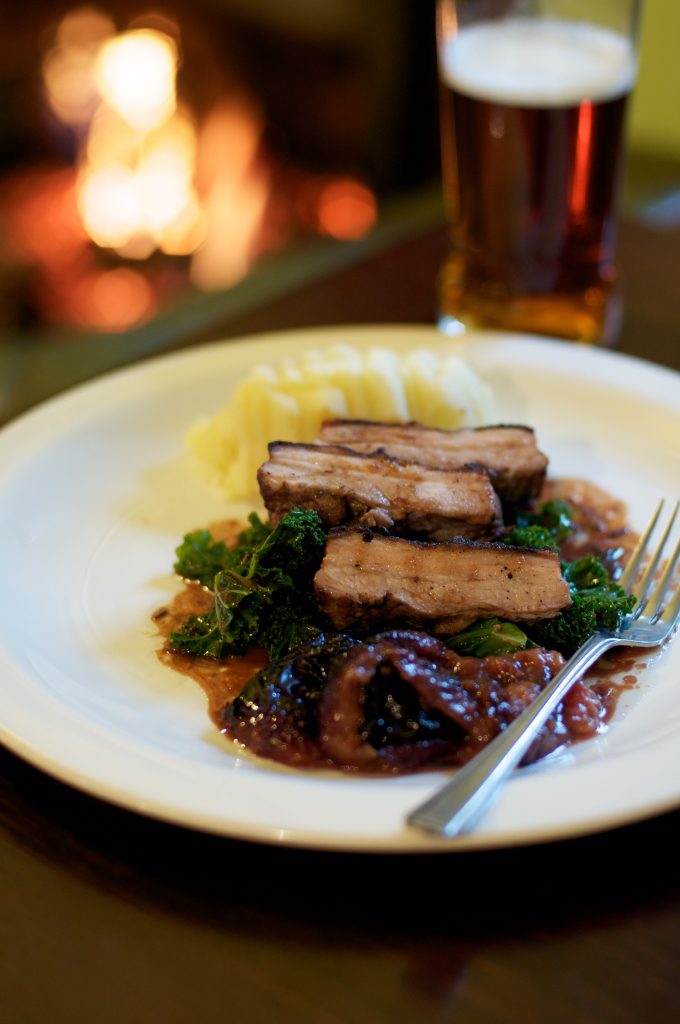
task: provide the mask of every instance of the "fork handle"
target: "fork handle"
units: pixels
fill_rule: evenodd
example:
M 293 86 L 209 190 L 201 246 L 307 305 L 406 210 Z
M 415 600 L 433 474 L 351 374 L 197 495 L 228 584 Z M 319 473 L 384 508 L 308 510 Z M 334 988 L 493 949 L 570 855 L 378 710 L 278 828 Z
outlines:
M 466 765 L 457 772 L 450 782 L 407 816 L 408 824 L 447 837 L 453 837 L 462 833 L 485 808 L 505 778 L 517 765 L 539 731 L 571 686 L 604 652 L 617 644 L 617 640 L 609 636 L 594 635 L 581 646 L 532 703 L 502 732 Z

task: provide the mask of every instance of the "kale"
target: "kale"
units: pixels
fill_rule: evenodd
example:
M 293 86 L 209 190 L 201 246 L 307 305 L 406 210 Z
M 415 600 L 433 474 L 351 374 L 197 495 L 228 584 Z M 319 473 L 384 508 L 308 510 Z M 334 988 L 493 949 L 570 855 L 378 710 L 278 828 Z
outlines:
M 618 628 L 635 603 L 611 578 L 606 568 L 595 555 L 588 555 L 575 561 L 561 563 L 562 574 L 569 587 L 572 605 L 556 617 L 522 625 L 530 641 L 540 646 L 556 649 L 569 657 L 597 630 Z M 539 505 L 535 511 L 522 511 L 517 515 L 515 526 L 503 536 L 504 543 L 527 548 L 546 548 L 559 552 L 561 543 L 574 531 L 573 510 L 565 501 L 553 500 Z
M 560 542 L 566 539 L 574 530 L 574 511 L 567 502 L 557 499 L 539 504 L 535 512 L 527 511 L 520 511 L 515 518 L 517 527 L 539 526 L 551 531 L 556 541 Z
M 579 592 L 600 590 L 607 587 L 610 583 L 610 577 L 604 565 L 595 555 L 590 554 L 570 563 L 562 563 L 562 574 L 569 586 L 572 595 Z
M 275 528 L 266 527 L 270 532 L 251 550 L 250 563 L 246 576 L 258 575 L 278 579 L 286 585 L 309 585 L 320 564 L 325 549 L 326 535 L 317 511 L 294 509 L 284 516 Z
M 321 630 L 320 619 L 315 603 L 311 598 L 303 597 L 297 592 L 289 591 L 277 594 L 277 603 L 270 616 L 261 626 L 257 643 L 266 648 L 271 658 L 276 659 L 316 637 Z
M 524 632 L 514 623 L 498 618 L 479 619 L 461 632 L 444 640 L 447 647 L 462 655 L 473 655 L 479 657 L 505 654 L 535 646 Z
M 174 565 L 175 572 L 186 580 L 194 580 L 207 587 L 212 588 L 215 577 L 228 563 L 231 557 L 230 552 L 226 544 L 221 541 L 215 541 L 211 533 L 207 530 L 197 530 L 184 536 L 183 542 L 176 550 L 177 559 Z
M 611 580 L 605 567 L 595 555 L 588 555 L 573 562 L 562 564 L 562 573 L 569 586 L 572 605 L 554 618 L 525 625 L 528 634 L 534 642 L 541 646 L 557 650 L 568 657 L 594 633 L 600 630 L 614 630 L 620 627 L 625 617 L 635 606 L 635 596 L 627 594 L 618 584 Z
M 523 526 L 516 526 L 503 536 L 503 543 L 518 547 L 537 549 L 549 549 L 559 553 L 559 546 L 551 529 L 535 524 Z
M 536 549 L 547 548 L 559 552 L 559 545 L 574 531 L 573 511 L 567 503 L 556 499 L 540 504 L 535 511 L 522 510 L 517 514 L 514 526 L 503 536 L 503 542 L 509 545 Z
M 176 559 L 173 570 L 184 579 L 197 581 L 209 589 L 214 589 L 215 576 L 221 571 L 230 569 L 238 572 L 240 567 L 264 542 L 273 532 L 272 527 L 260 520 L 257 513 L 252 512 L 249 517 L 250 526 L 239 534 L 236 544 L 230 547 L 222 541 L 216 541 L 208 530 L 203 529 L 186 534 L 176 550 Z
M 293 509 L 273 529 L 253 514 L 250 518 L 250 528 L 240 535 L 236 545 L 230 548 L 215 541 L 206 530 L 187 536 L 178 550 L 178 563 L 193 570 L 193 577 L 214 590 L 213 606 L 207 615 L 192 616 L 169 637 L 171 648 L 186 653 L 218 658 L 243 652 L 253 645 L 264 646 L 274 659 L 320 631 L 311 582 L 323 556 L 325 535 L 318 513 Z M 216 569 L 209 583 L 205 583 L 212 569 Z

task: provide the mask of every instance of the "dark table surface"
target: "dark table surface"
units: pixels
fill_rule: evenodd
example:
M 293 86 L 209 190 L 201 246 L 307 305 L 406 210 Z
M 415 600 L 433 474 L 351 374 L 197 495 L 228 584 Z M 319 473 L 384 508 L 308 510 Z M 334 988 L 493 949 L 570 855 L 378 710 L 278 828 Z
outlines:
M 679 811 L 598 835 L 526 848 L 430 856 L 334 854 L 261 846 L 205 835 L 148 820 L 80 794 L 0 749 L 0 1023 L 7 1024 L 140 1021 L 311 1024 L 406 1022 L 664 1022 L 680 1018 L 680 869 L 677 862 Z M 359 247 L 335 269 L 211 326 L 214 338 L 320 323 L 434 322 L 433 280 L 446 242 L 440 226 L 424 227 L 375 246 Z M 620 349 L 675 368 L 680 368 L 680 231 L 629 221 L 622 226 L 620 253 L 626 310 Z M 32 385 L 30 358 L 17 379 L 23 408 L 45 393 L 44 381 Z M 205 340 L 205 330 L 197 330 L 182 342 Z

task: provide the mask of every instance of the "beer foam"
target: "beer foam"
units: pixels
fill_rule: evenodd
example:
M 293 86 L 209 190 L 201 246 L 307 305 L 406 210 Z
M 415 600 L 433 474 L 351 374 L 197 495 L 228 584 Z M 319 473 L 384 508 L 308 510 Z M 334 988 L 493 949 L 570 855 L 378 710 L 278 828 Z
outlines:
M 440 54 L 441 75 L 446 84 L 460 93 L 482 100 L 524 107 L 574 106 L 586 99 L 596 102 L 617 98 L 632 88 L 636 73 L 636 58 L 631 40 L 615 31 L 588 23 L 549 18 L 521 18 L 517 17 L 465 26 L 453 37 L 445 41 Z

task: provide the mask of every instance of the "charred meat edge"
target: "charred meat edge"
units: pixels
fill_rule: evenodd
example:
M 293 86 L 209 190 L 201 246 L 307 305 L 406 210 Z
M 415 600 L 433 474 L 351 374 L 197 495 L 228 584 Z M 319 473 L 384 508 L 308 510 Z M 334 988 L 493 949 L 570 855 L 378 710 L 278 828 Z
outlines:
M 258 470 L 258 484 L 272 522 L 276 523 L 295 506 L 315 509 L 328 527 L 361 520 L 362 524 L 380 526 L 402 533 L 442 540 L 457 536 L 495 536 L 502 525 L 500 502 L 485 470 L 471 467 L 454 470 L 439 470 L 416 463 L 407 463 L 387 454 L 358 453 L 345 446 L 273 442 L 269 446 L 270 458 Z

